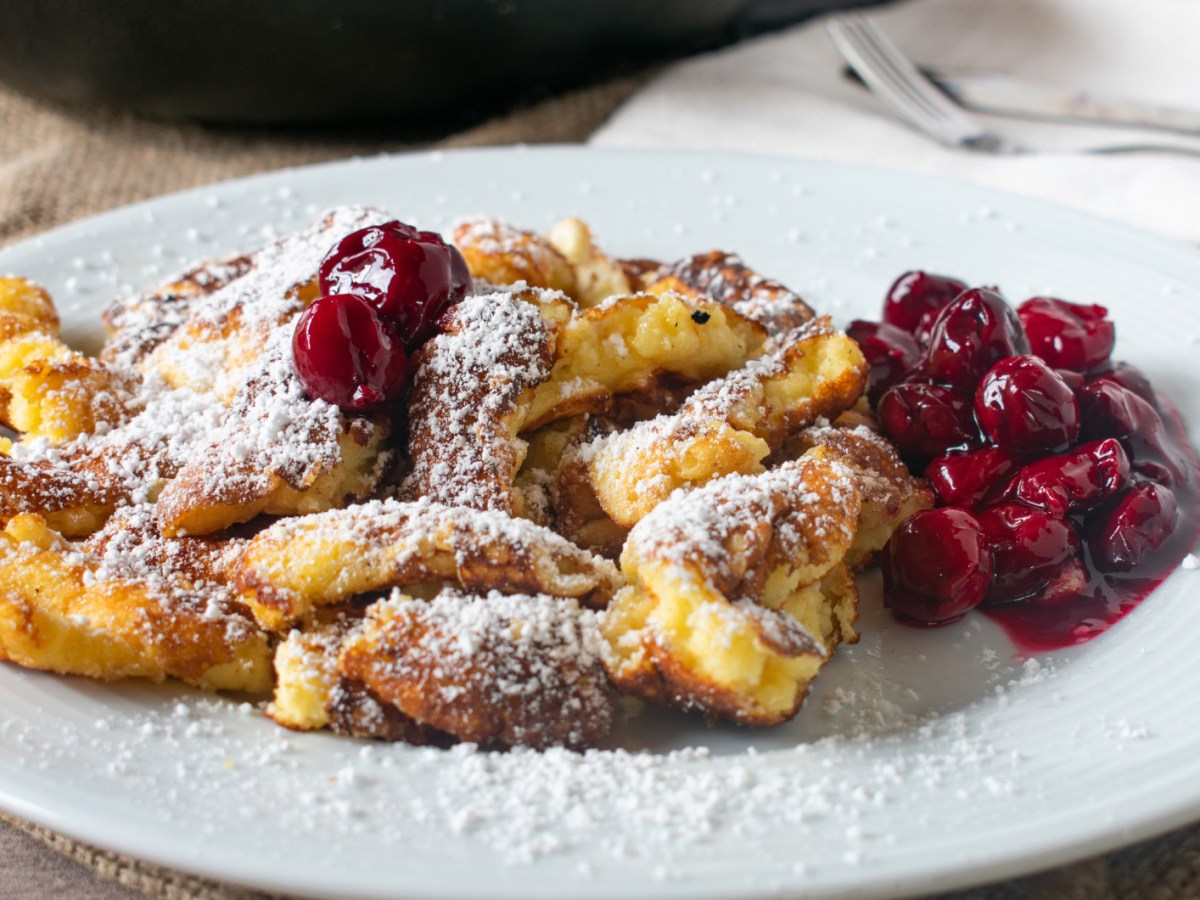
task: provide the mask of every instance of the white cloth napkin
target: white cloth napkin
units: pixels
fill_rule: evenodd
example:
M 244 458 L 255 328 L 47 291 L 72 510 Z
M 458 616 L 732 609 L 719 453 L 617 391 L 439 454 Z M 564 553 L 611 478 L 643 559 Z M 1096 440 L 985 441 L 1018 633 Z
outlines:
M 944 148 L 898 121 L 870 93 L 842 76 L 844 63 L 824 32 L 823 19 L 675 64 L 627 102 L 591 140 L 594 145 L 729 149 L 863 163 L 947 176 L 1055 201 L 1165 234 L 1200 243 L 1200 158 L 1146 153 L 1099 157 L 1061 151 L 1030 156 L 995 157 Z M 1175 105 L 1200 106 L 1200 2 L 1196 0 L 913 0 L 867 12 L 909 57 L 921 64 L 1006 72 L 1023 77 Z M 1158 132 L 1027 123 L 1008 118 L 979 117 L 992 128 L 1029 146 L 1077 146 L 1085 141 L 1158 140 Z

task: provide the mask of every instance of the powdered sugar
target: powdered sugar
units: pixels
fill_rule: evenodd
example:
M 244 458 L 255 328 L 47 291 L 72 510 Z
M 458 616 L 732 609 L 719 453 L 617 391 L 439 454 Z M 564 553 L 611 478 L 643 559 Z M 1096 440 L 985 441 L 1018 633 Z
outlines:
M 575 600 L 544 595 L 504 594 L 494 591 L 479 596 L 446 589 L 425 603 L 397 595 L 374 606 L 367 614 L 362 637 L 343 650 L 343 666 L 349 675 L 364 682 L 376 694 L 429 725 L 467 738 L 540 748 L 556 744 L 586 747 L 609 730 L 613 716 L 613 694 L 600 662 L 607 650 L 593 612 L 581 609 Z
M 566 779 L 594 802 L 571 815 L 560 802 L 559 771 L 521 757 L 528 779 L 496 761 L 487 790 L 463 773 L 457 756 L 428 753 L 428 769 L 409 768 L 412 750 L 286 734 L 239 711 L 241 705 L 189 697 L 182 705 L 187 716 L 170 719 L 175 692 L 58 683 L 16 672 L 3 729 L 12 796 L 36 801 L 82 828 L 102 802 L 121 814 L 121 826 L 94 828 L 92 836 L 135 846 L 130 826 L 178 836 L 176 860 L 232 876 L 239 861 L 261 859 L 252 881 L 274 885 L 272 867 L 295 889 L 336 894 L 408 890 L 413 873 L 442 873 L 462 893 L 533 891 L 493 872 L 469 885 L 463 871 L 560 848 L 542 859 L 542 894 L 562 893 L 579 883 L 596 895 L 651 893 L 654 878 L 688 878 L 677 893 L 760 894 L 779 881 L 785 893 L 890 892 L 936 868 L 941 879 L 1013 872 L 1018 858 L 1037 844 L 1061 849 L 1079 833 L 1071 799 L 1087 799 L 1088 833 L 1142 833 L 1148 807 L 1127 801 L 1144 780 L 1097 767 L 1119 757 L 1111 740 L 1084 725 L 1077 739 L 1065 740 L 1053 719 L 1123 704 L 1153 707 L 1161 694 L 1131 690 L 1159 661 L 1180 662 L 1150 629 L 1132 621 L 1110 637 L 1138 668 L 1120 692 L 1090 671 L 1111 660 L 1102 641 L 1086 649 L 1101 658 L 1068 667 L 1056 687 L 1069 698 L 1049 721 L 1036 715 L 1051 701 L 1034 684 L 1006 693 L 1023 714 L 1005 718 L 987 702 L 967 705 L 965 689 L 930 730 L 918 729 L 924 715 L 878 714 L 908 732 L 854 740 L 851 726 L 835 741 L 809 742 L 802 722 L 776 736 L 809 749 L 751 756 L 740 748 L 773 744 L 775 735 L 694 728 L 678 740 L 740 749 L 735 759 L 705 760 L 703 751 L 673 757 L 669 764 L 691 772 L 670 782 L 685 794 L 671 799 L 666 777 L 621 814 L 606 812 L 600 801 L 633 785 L 632 766 L 614 756 L 592 774 Z M 729 231 L 743 230 L 826 299 L 865 298 L 914 244 L 942 254 L 957 252 L 950 235 L 934 234 L 943 194 L 929 192 L 930 216 L 906 222 L 903 203 L 890 210 L 897 238 L 883 265 L 843 265 L 846 244 L 862 245 L 853 223 L 868 222 L 911 187 L 858 171 L 808 167 L 804 204 L 779 203 L 779 214 L 753 201 L 730 213 Z M 571 203 L 587 182 L 614 235 L 623 227 L 603 203 L 619 207 L 632 192 L 644 197 L 643 214 L 623 237 L 631 245 L 642 235 L 669 251 L 672 221 L 702 232 L 708 194 L 677 190 L 700 170 L 735 192 L 763 162 L 715 158 L 609 158 L 558 150 L 528 152 L 527 205 Z M 422 155 L 348 164 L 353 188 L 326 171 L 272 175 L 268 188 L 286 181 L 307 201 L 329 202 L 370 184 L 398 204 L 434 212 L 430 192 L 452 190 L 455 204 L 502 204 L 513 183 L 502 170 L 522 157 L 506 153 L 445 158 L 434 189 L 420 183 L 433 173 Z M 256 232 L 275 190 L 240 184 L 224 189 L 223 200 L 242 234 Z M 1154 714 L 1153 739 L 1129 742 L 1124 757 L 1180 736 L 1189 728 L 1176 703 L 1174 717 L 1143 709 L 1112 715 L 1135 723 Z M 1005 238 L 977 258 L 984 268 L 1012 264 L 1044 269 L 1043 255 L 1024 253 Z M 1071 275 L 1104 302 L 1117 299 L 1123 282 L 1101 265 L 1091 274 Z M 929 650 L 925 677 L 908 680 L 922 691 L 944 680 L 958 650 Z M 770 241 L 800 223 L 813 252 L 783 256 Z M 802 809 L 806 830 L 767 834 L 776 814 Z M 865 657 L 852 651 L 825 684 L 843 687 Z M 871 687 L 841 705 L 864 716 L 882 702 Z M 161 209 L 157 226 L 169 242 L 171 229 L 194 208 Z M 987 779 L 1010 785 L 1020 806 L 994 804 Z M 699 779 L 706 763 L 732 770 L 718 791 Z M 622 738 L 627 744 L 662 746 L 663 733 L 652 728 Z M 948 796 L 964 790 L 968 801 L 941 805 L 931 783 L 938 771 Z M 63 695 L 89 701 L 77 727 L 63 708 Z M 910 636 L 882 623 L 887 657 Z M 826 731 L 820 687 L 804 717 Z M 740 803 L 748 780 L 778 793 Z M 846 856 L 854 870 L 831 889 L 828 878 Z M 1060 284 L 1066 275 L 1032 273 L 1028 282 Z M 1170 666 L 1169 682 L 1186 683 L 1186 666 Z M 54 794 L 37 795 L 38 778 L 58 782 Z M 1165 759 L 1141 770 L 1165 773 L 1176 760 Z M 81 798 L 78 810 L 52 805 L 71 795 Z M 909 861 L 902 874 L 886 863 L 902 855 Z M 1055 833 L 1038 827 L 1047 813 L 1054 814 Z M 778 778 L 757 773 L 762 765 L 779 767 Z M 894 763 L 897 781 L 885 781 L 883 770 Z M 965 737 L 954 732 L 966 707 Z M 786 198 L 793 173 L 776 191 Z M 356 777 L 333 780 L 350 765 Z M 991 822 L 1010 826 L 999 839 Z M 994 748 L 981 767 L 979 748 Z M 645 171 L 671 189 L 657 190 Z M 90 232 L 98 248 L 106 232 Z M 91 741 L 96 755 L 77 751 Z
M 839 464 L 816 464 L 803 459 L 757 475 L 727 475 L 695 490 L 675 493 L 634 526 L 627 543 L 627 552 L 639 558 L 664 560 L 684 572 L 694 572 L 704 578 L 709 591 L 719 594 L 733 593 L 744 576 L 766 554 L 768 542 L 777 543 L 778 559 L 791 565 L 812 560 L 814 545 L 849 546 L 858 511 L 856 490 L 851 472 Z M 743 545 L 737 554 L 729 551 L 735 541 Z
M 703 857 L 737 848 L 755 858 L 785 828 L 794 851 L 751 866 L 779 878 L 791 873 L 796 860 L 804 860 L 806 877 L 822 870 L 825 853 L 857 854 L 862 867 L 887 854 L 895 837 L 872 824 L 890 809 L 933 810 L 951 784 L 964 801 L 986 802 L 1021 792 L 1029 758 L 1014 751 L 986 705 L 973 712 L 932 715 L 907 712 L 884 697 L 880 686 L 862 682 L 853 693 L 842 689 L 836 736 L 799 744 L 788 750 L 757 752 L 752 747 L 730 756 L 695 746 L 659 754 L 624 750 L 482 752 L 467 744 L 445 751 L 376 744 L 358 745 L 267 730 L 242 715 L 236 703 L 194 697 L 130 712 L 113 711 L 81 724 L 112 746 L 109 764 L 89 776 L 121 787 L 131 803 L 153 822 L 164 813 L 152 800 L 170 792 L 172 805 L 185 804 L 198 834 L 238 834 L 266 819 L 304 845 L 312 837 L 357 847 L 337 856 L 343 879 L 346 854 L 386 854 L 402 847 L 411 867 L 428 855 L 439 859 L 447 842 L 467 841 L 487 859 L 509 865 L 587 858 L 586 879 L 607 879 L 617 868 L 675 879 L 703 877 Z M 41 754 L 40 767 L 69 773 L 76 753 L 67 723 L 45 748 L 40 733 L 10 718 L 0 724 L 0 738 Z M 1110 744 L 1137 737 L 1138 728 L 1120 723 L 1079 739 Z M 953 828 L 961 814 L 946 806 L 942 823 L 928 828 Z M 510 601 L 514 612 L 528 610 L 528 599 Z M 1005 692 L 1024 692 L 1037 686 L 1012 684 Z M 232 809 L 224 800 L 228 795 L 240 798 Z
M 114 303 L 106 316 L 116 331 L 110 340 L 108 356 L 136 383 L 125 420 L 57 447 L 34 443 L 17 447 L 12 456 L 23 468 L 0 473 L 0 479 L 37 482 L 8 494 L 28 497 L 32 509 L 52 511 L 98 503 L 102 506 L 143 503 L 161 494 L 164 509 L 237 502 L 263 495 L 281 481 L 299 490 L 311 486 L 319 475 L 335 470 L 343 460 L 341 441 L 352 430 L 361 445 L 377 443 L 387 424 L 365 417 L 347 417 L 328 403 L 307 398 L 291 366 L 291 321 L 304 305 L 298 291 L 311 280 L 333 237 L 359 226 L 387 219 L 383 212 L 351 207 L 332 211 L 307 230 L 281 240 L 252 255 L 197 268 L 179 278 L 176 287 Z M 376 471 L 350 472 L 344 494 L 372 486 L 387 459 L 379 457 Z
M 427 496 L 437 501 L 474 508 L 513 511 L 512 482 L 525 451 L 515 435 L 515 424 L 509 421 L 522 394 L 548 378 L 552 361 L 551 335 L 536 305 L 516 299 L 509 291 L 467 297 L 449 314 L 445 333 L 432 339 L 418 355 L 410 402 L 409 451 L 413 469 L 402 491 L 406 497 Z

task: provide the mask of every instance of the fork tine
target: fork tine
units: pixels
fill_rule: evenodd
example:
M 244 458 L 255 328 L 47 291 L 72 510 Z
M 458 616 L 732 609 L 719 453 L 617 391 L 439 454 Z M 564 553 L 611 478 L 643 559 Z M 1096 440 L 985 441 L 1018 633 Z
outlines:
M 858 17 L 854 25 L 856 31 L 873 52 L 874 57 L 892 73 L 896 79 L 921 101 L 922 106 L 938 117 L 954 120 L 959 111 L 938 91 L 929 89 L 925 80 L 908 59 L 901 55 L 896 47 L 865 18 Z
M 929 131 L 939 128 L 929 109 L 914 96 L 911 90 L 904 85 L 883 61 L 874 45 L 858 26 L 857 17 L 846 16 L 832 20 L 826 25 L 829 35 L 844 57 L 878 98 L 899 117 L 923 130 Z M 939 133 L 938 140 L 946 140 Z
M 888 88 L 905 94 L 911 104 L 915 105 L 921 112 L 934 117 L 938 117 L 938 111 L 924 92 L 914 88 L 910 80 L 904 77 L 904 73 L 896 66 L 895 62 L 873 38 L 873 33 L 862 21 L 857 18 L 846 23 L 847 37 L 852 41 L 855 48 L 864 58 L 868 68 L 876 73 Z
M 892 100 L 903 104 L 895 112 L 909 118 L 919 113 L 924 125 L 929 126 L 931 121 L 939 122 L 948 119 L 943 114 L 937 103 L 905 69 L 903 58 L 894 49 L 887 46 L 878 32 L 874 30 L 866 20 L 859 16 L 851 16 L 843 33 L 863 65 L 862 77 L 873 87 L 888 90 Z
M 1004 149 L 1003 142 L 952 103 L 916 69 L 898 49 L 863 16 L 850 14 L 833 18 L 827 24 L 827 32 L 841 53 L 877 97 L 898 116 L 943 143 L 953 146 L 992 151 Z

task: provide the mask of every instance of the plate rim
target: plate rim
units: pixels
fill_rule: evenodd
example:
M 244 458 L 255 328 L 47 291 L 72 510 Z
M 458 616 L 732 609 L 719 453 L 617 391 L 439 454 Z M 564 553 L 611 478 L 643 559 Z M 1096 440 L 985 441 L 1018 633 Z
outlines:
M 467 147 L 413 149 L 364 155 L 353 154 L 339 158 L 258 172 L 171 191 L 91 214 L 0 245 L 0 265 L 10 251 L 20 251 L 32 243 L 61 240 L 107 219 L 145 211 L 150 207 L 205 191 L 230 189 L 256 182 L 337 169 L 342 167 L 451 156 L 455 157 L 562 153 L 611 156 L 739 160 L 767 162 L 778 165 L 798 165 L 849 171 L 860 170 L 978 192 L 1077 217 L 1116 231 L 1140 242 L 1148 242 L 1159 250 L 1170 247 L 1188 257 L 1200 257 L 1200 244 L 1194 245 L 1179 237 L 1162 234 L 1059 202 L 935 173 L 913 172 L 887 165 L 745 151 L 692 148 L 651 148 L 563 143 L 497 144 Z

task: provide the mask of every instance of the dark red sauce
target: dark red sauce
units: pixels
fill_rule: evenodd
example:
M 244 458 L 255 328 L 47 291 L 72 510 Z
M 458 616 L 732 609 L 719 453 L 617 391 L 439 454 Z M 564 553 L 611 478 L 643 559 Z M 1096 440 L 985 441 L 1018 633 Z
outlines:
M 1121 620 L 1178 566 L 1200 537 L 1200 465 L 1176 411 L 1135 367 L 1111 360 L 1117 332 L 1104 307 L 1035 296 L 1013 310 L 996 288 L 969 288 L 947 300 L 960 281 L 912 271 L 893 284 L 884 303 L 885 324 L 854 322 L 850 328 L 870 366 L 871 396 L 879 423 L 912 471 L 925 474 L 934 493 L 936 509 L 917 512 L 894 532 L 881 557 L 885 603 L 898 620 L 919 625 L 946 625 L 977 609 L 1000 624 L 1022 652 L 1041 652 L 1083 643 Z
M 1020 651 L 1029 653 L 1050 651 L 1082 643 L 1105 631 L 1131 611 L 1174 571 L 1200 538 L 1200 463 L 1174 407 L 1160 397 L 1159 401 L 1173 457 L 1182 463 L 1183 472 L 1174 489 L 1179 510 L 1174 531 L 1164 544 L 1152 553 L 1130 573 L 1100 573 L 1092 566 L 1085 549 L 1085 565 L 1089 581 L 1085 589 L 1054 604 L 1039 604 L 1036 600 L 1006 605 L 981 606 L 979 610 L 1002 626 Z

